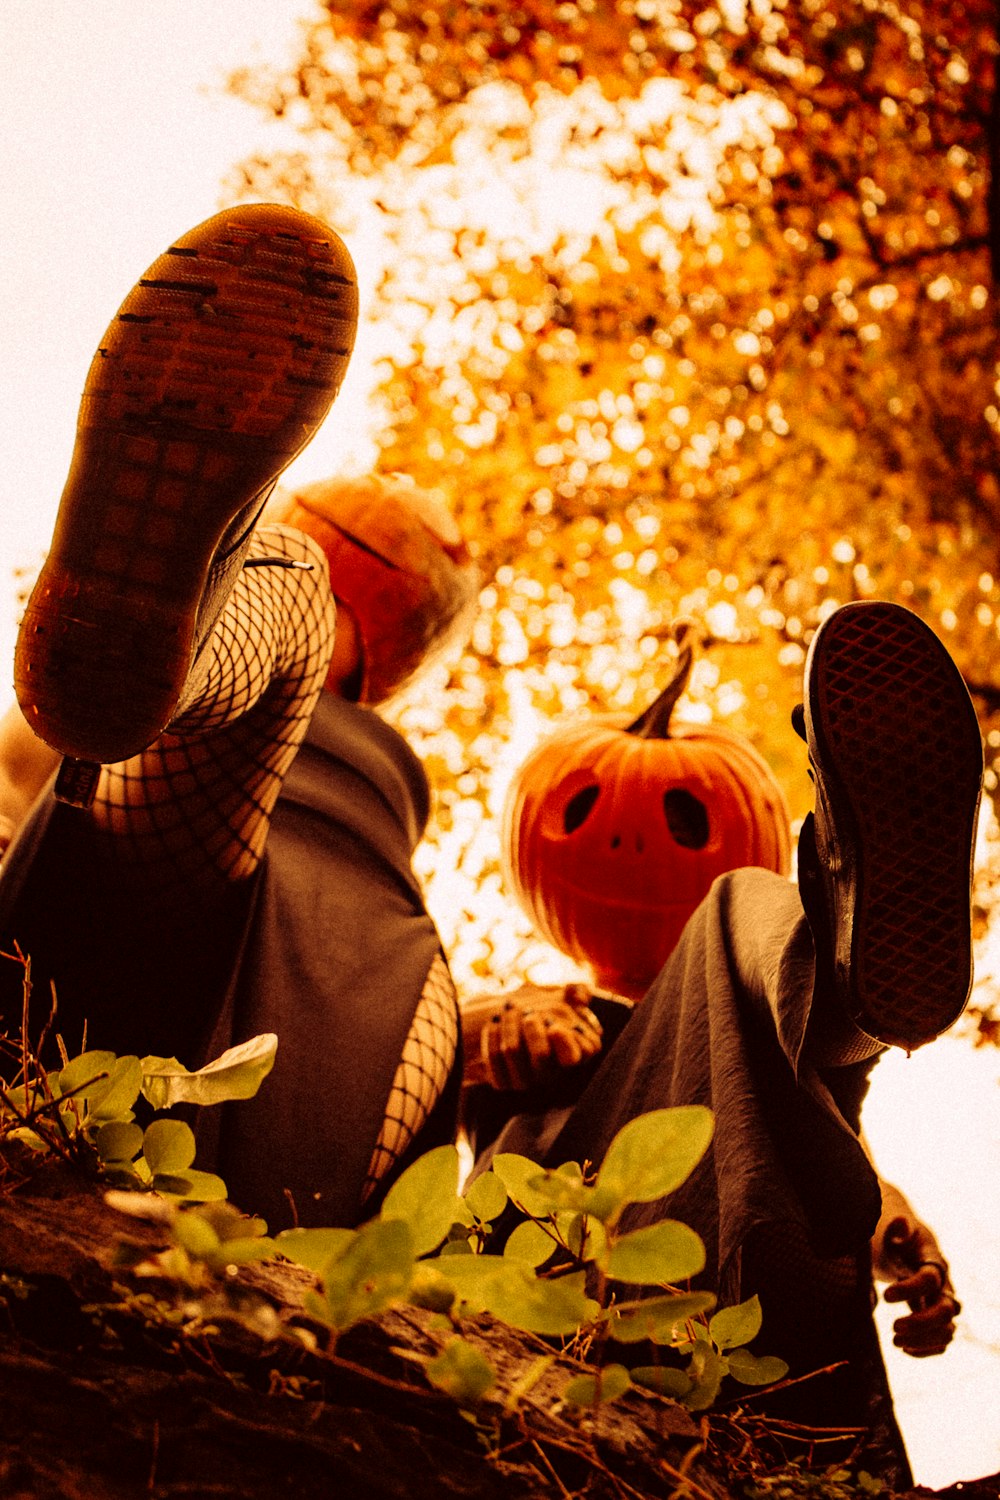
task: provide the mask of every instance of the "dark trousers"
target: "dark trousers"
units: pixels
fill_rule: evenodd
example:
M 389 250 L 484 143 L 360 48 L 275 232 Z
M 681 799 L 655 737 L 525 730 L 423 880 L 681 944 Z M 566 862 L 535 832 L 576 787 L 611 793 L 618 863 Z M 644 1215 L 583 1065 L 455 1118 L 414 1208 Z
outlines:
M 764 870 L 747 869 L 720 878 L 687 925 L 677 947 L 618 1038 L 583 1082 L 578 1098 L 557 1111 L 525 1111 L 507 1122 L 490 1151 L 518 1151 L 552 1167 L 568 1160 L 598 1164 L 620 1126 L 641 1113 L 672 1105 L 706 1104 L 716 1117 L 713 1144 L 689 1180 L 667 1199 L 628 1208 L 621 1225 L 628 1230 L 669 1216 L 691 1224 L 706 1242 L 707 1265 L 700 1281 L 716 1290 L 723 1306 L 757 1293 L 765 1310 L 759 1350 L 784 1356 L 797 1374 L 846 1360 L 846 1371 L 804 1385 L 783 1400 L 794 1419 L 876 1429 L 880 1472 L 905 1473 L 902 1445 L 892 1415 L 871 1314 L 870 1239 L 881 1211 L 878 1180 L 858 1140 L 859 1114 L 876 1048 L 854 1029 L 817 982 L 814 943 L 795 885 Z

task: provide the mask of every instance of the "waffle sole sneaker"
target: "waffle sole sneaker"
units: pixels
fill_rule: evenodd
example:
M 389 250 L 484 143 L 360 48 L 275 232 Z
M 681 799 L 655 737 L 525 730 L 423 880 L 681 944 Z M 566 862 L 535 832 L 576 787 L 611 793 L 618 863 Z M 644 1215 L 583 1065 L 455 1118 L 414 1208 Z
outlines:
M 944 1032 L 964 1010 L 972 985 L 971 874 L 983 768 L 982 742 L 975 711 L 961 675 L 937 635 L 912 612 L 889 602 L 863 601 L 842 606 L 824 621 L 812 641 L 805 669 L 805 727 L 816 788 L 815 832 L 837 994 L 857 1027 L 875 1039 L 911 1051 Z
M 353 346 L 357 320 L 357 283 L 350 255 L 336 234 L 318 219 L 281 204 L 251 204 L 223 211 L 179 238 L 147 271 L 123 302 L 93 358 L 83 394 L 71 467 L 59 507 L 52 544 L 21 622 L 15 658 L 15 691 L 28 724 L 41 739 L 70 758 L 96 763 L 117 763 L 153 743 L 172 717 L 196 652 L 219 614 L 242 562 L 257 515 L 278 475 L 317 432 L 341 384 Z

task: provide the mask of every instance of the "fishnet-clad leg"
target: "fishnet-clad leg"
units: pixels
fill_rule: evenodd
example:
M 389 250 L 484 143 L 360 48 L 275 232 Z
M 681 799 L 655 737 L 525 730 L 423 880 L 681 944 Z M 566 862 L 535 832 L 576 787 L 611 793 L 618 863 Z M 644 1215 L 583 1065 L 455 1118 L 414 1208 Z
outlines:
M 380 1181 L 407 1149 L 425 1123 L 444 1089 L 456 1057 L 459 1031 L 458 1003 L 454 984 L 443 955 L 437 954 L 431 964 L 394 1079 L 386 1105 L 384 1122 L 371 1159 L 363 1191 L 363 1200 L 367 1199 Z
M 322 689 L 333 645 L 335 612 L 324 559 L 317 545 L 292 527 L 267 526 L 254 536 L 248 560 L 274 558 L 283 563 L 244 567 L 168 731 L 140 755 L 104 770 L 90 816 L 101 834 L 100 851 L 105 858 L 134 868 L 167 904 L 251 875 L 262 857 L 271 811 Z

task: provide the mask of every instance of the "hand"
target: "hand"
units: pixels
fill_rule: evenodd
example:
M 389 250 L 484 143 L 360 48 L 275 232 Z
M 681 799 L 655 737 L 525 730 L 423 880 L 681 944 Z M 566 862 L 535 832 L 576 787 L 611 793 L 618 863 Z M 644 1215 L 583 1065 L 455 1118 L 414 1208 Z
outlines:
M 892 1221 L 884 1233 L 883 1256 L 896 1272 L 896 1279 L 885 1288 L 884 1297 L 888 1303 L 906 1302 L 912 1311 L 894 1322 L 894 1345 L 913 1357 L 921 1358 L 943 1353 L 955 1335 L 955 1319 L 962 1310 L 950 1282 L 947 1265 L 931 1231 L 917 1220 L 901 1216 Z
M 541 987 L 526 983 L 496 1003 L 498 1007 L 483 1027 L 480 1040 L 480 1057 L 485 1078 L 496 1089 L 524 1090 L 555 1075 L 560 1069 L 574 1067 L 599 1053 L 603 1044 L 602 1026 L 587 1004 L 591 994 L 584 984 Z

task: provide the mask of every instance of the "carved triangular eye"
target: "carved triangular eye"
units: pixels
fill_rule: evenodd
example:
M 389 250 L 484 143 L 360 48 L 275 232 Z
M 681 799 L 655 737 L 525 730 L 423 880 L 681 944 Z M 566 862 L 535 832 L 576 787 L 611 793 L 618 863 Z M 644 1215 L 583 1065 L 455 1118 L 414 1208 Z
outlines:
M 663 795 L 663 805 L 667 823 L 674 840 L 683 847 L 700 850 L 707 844 L 710 832 L 708 814 L 704 804 L 691 793 L 683 789 L 671 789 Z
M 572 796 L 564 809 L 563 820 L 565 833 L 570 834 L 580 827 L 586 820 L 594 806 L 601 790 L 598 785 L 592 784 L 583 788 Z

